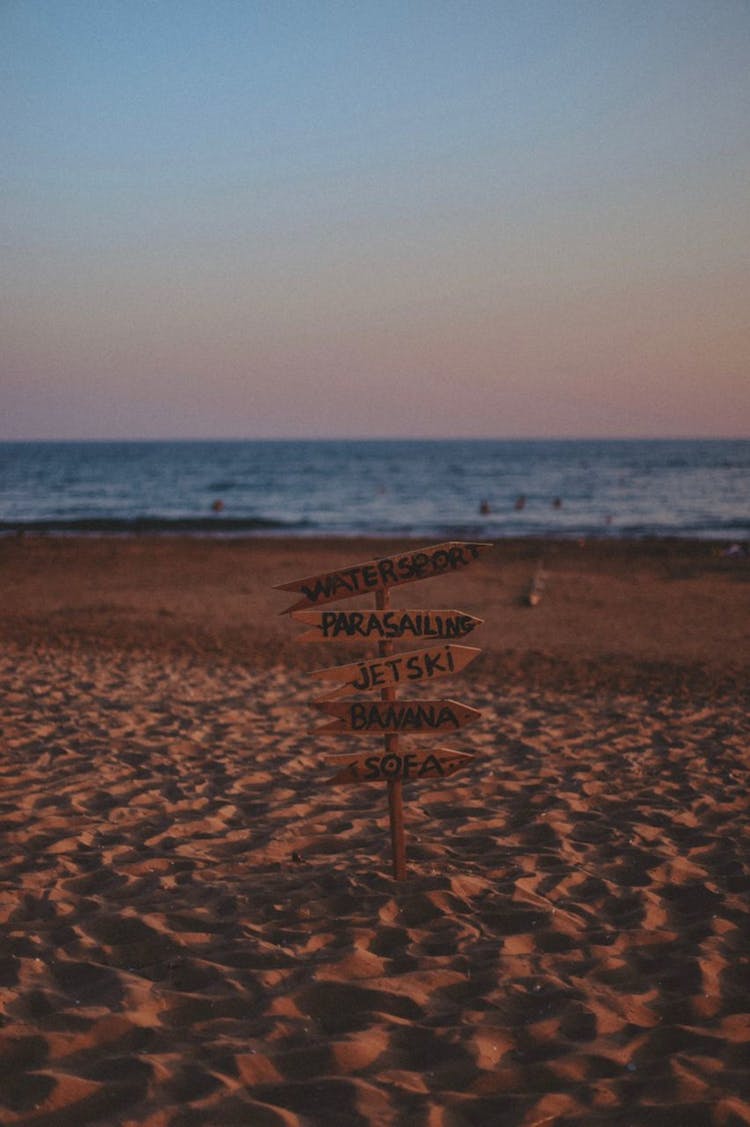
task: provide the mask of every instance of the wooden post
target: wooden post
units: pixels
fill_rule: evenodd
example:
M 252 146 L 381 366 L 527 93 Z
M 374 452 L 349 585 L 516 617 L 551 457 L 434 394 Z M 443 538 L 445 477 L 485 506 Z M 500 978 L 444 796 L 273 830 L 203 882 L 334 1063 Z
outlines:
M 403 812 L 402 783 L 401 778 L 388 780 L 388 789 L 393 875 L 395 880 L 403 880 L 406 876 L 406 860 Z M 376 591 L 376 609 L 381 611 L 390 609 L 390 590 L 386 587 Z M 384 741 L 386 754 L 398 754 L 399 738 L 398 734 L 385 734 Z M 389 657 L 393 652 L 393 642 L 389 640 L 382 640 L 378 643 L 380 657 Z M 381 700 L 392 701 L 396 699 L 396 687 L 392 685 L 381 689 Z

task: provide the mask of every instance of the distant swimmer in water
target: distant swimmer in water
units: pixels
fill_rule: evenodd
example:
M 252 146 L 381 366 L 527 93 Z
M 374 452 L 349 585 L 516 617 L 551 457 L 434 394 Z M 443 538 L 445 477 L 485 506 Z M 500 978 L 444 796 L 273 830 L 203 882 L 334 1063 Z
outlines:
M 562 500 L 559 496 L 554 498 L 553 503 L 553 507 L 556 509 L 560 509 L 562 506 Z
M 488 500 L 484 499 L 480 502 L 479 511 L 481 515 L 486 515 L 490 514 L 491 510 L 490 505 Z
M 521 494 L 517 498 L 514 505 L 514 509 L 517 511 L 521 511 L 525 508 L 526 499 L 525 495 Z
M 214 513 L 221 513 L 224 509 L 224 503 L 221 499 L 217 499 L 212 502 L 211 508 Z

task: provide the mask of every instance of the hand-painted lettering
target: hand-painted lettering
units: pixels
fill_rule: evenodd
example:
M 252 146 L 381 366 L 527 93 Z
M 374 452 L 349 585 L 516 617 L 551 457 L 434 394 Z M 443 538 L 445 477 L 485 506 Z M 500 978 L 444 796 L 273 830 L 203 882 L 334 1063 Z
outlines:
M 419 552 L 413 558 L 413 574 L 418 577 L 421 577 L 430 565 L 431 559 L 432 558 L 425 553 Z
M 431 639 L 457 639 L 471 632 L 479 621 L 462 612 L 393 610 L 360 612 L 335 610 L 331 611 L 301 612 L 294 616 L 305 622 L 303 615 L 318 615 L 312 621 L 320 640 L 371 638 L 386 640 L 394 640 L 410 636 Z M 313 640 L 314 635 L 306 635 L 303 640 Z
M 448 542 L 400 556 L 378 559 L 321 575 L 308 577 L 279 585 L 279 589 L 298 591 L 304 598 L 287 610 L 293 612 L 310 605 L 358 594 L 374 589 L 391 586 L 439 575 L 449 570 L 464 566 L 478 558 L 480 551 L 490 546 L 479 543 Z
M 435 774 L 442 776 L 445 774 L 442 764 L 438 758 L 433 754 L 428 754 L 420 766 L 419 777 Z
M 388 753 L 381 758 L 380 765 L 380 771 L 383 776 L 387 778 L 395 778 L 401 775 L 402 763 L 401 757 L 393 753 Z
M 396 583 L 397 579 L 393 560 L 388 558 L 377 561 L 377 567 L 382 582 L 387 585 Z
M 372 612 L 367 616 L 366 623 L 363 616 L 363 622 L 362 627 L 359 632 L 362 636 L 367 637 L 373 633 L 383 636 L 385 628 L 381 623 L 380 618 L 377 613 Z
M 404 778 L 412 777 L 413 774 L 418 762 L 416 755 L 412 753 L 407 753 L 403 755 L 402 764 L 402 774 Z
M 459 722 L 453 710 L 450 706 L 445 705 L 440 710 L 437 720 L 434 724 L 435 727 L 440 727 L 446 724 L 451 725 L 457 728 L 460 726 Z
M 460 666 L 465 664 L 469 655 L 479 651 L 465 650 L 447 644 L 440 647 L 355 663 L 330 670 L 322 670 L 317 673 L 329 680 L 339 680 L 358 692 L 367 692 L 375 688 L 390 684 L 397 684 L 404 680 L 412 681 L 427 680 L 449 674 L 457 668 L 454 652 L 466 655 Z
M 321 629 L 324 639 L 334 635 L 339 631 L 333 630 L 338 617 L 338 612 L 321 612 Z
M 362 570 L 362 574 L 365 585 L 369 588 L 376 586 L 378 582 L 378 571 L 376 565 L 365 565 Z
M 368 691 L 371 687 L 372 683 L 370 672 L 370 666 L 366 664 L 359 665 L 357 678 L 351 681 L 352 688 L 360 692 Z
M 442 651 L 435 656 L 430 655 L 427 650 L 424 655 L 424 673 L 427 678 L 433 677 L 436 673 L 447 672 L 446 667 L 441 664 L 441 660 L 445 655 L 445 651 Z
M 465 558 L 463 548 L 459 546 L 454 546 L 449 549 L 448 555 L 449 557 L 449 567 L 456 568 L 468 562 Z
M 400 637 L 405 633 L 410 633 L 414 635 L 418 633 L 411 615 L 407 613 L 403 613 L 400 617 L 397 627 L 397 636 Z
M 322 597 L 329 598 L 332 593 L 333 587 L 333 577 L 328 576 L 324 576 L 315 580 L 312 585 L 300 584 L 300 591 L 311 603 L 315 603 Z
M 345 594 L 351 594 L 358 593 L 360 588 L 358 580 L 358 569 L 354 568 L 340 573 L 336 573 L 333 577 L 332 592 L 338 594 L 341 590 Z
M 402 752 L 388 752 L 377 754 L 368 754 L 348 759 L 335 778 L 331 782 L 352 783 L 401 779 L 406 780 L 433 777 L 443 778 L 450 775 L 472 761 L 472 755 L 443 748 L 427 753 L 419 751 Z
M 350 723 L 353 731 L 357 731 L 367 727 L 367 712 L 365 704 L 353 704 L 350 710 Z
M 352 731 L 367 731 L 371 730 L 388 731 L 416 731 L 449 727 L 458 728 L 461 724 L 450 704 L 390 704 L 367 702 L 354 702 L 349 707 L 349 725 Z
M 430 776 L 444 777 L 454 772 L 461 763 L 461 759 L 470 760 L 470 756 L 464 756 L 453 754 L 444 760 L 439 754 L 410 752 L 402 753 L 387 752 L 350 760 L 345 769 L 348 781 L 366 781 L 419 779 Z

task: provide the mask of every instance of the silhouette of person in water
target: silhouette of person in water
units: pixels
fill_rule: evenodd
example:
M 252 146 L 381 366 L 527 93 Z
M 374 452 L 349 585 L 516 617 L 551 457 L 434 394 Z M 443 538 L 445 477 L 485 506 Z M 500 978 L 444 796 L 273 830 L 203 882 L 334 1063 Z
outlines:
M 525 495 L 521 493 L 517 498 L 514 505 L 514 509 L 517 511 L 521 511 L 525 508 L 526 499 Z
M 483 499 L 480 504 L 479 511 L 481 515 L 488 515 L 491 511 L 489 501 L 485 499 Z

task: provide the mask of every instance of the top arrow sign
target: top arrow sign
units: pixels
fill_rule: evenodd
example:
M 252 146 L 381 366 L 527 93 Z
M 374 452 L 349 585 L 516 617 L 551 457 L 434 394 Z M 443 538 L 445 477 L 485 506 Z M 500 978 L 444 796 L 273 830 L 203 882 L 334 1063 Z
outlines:
M 382 558 L 277 585 L 275 589 L 302 593 L 303 598 L 281 613 L 288 613 L 381 589 L 404 584 L 444 574 L 468 565 L 479 557 L 480 553 L 490 548 L 493 544 L 482 542 L 458 542 L 452 541 L 419 549 L 405 554 Z

